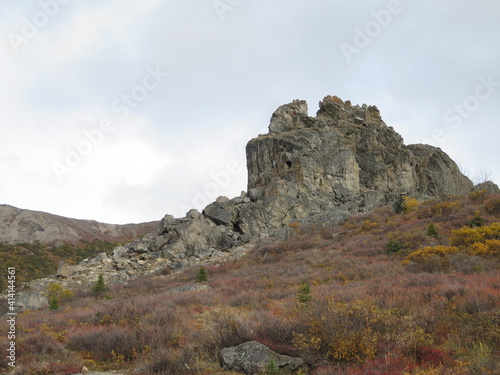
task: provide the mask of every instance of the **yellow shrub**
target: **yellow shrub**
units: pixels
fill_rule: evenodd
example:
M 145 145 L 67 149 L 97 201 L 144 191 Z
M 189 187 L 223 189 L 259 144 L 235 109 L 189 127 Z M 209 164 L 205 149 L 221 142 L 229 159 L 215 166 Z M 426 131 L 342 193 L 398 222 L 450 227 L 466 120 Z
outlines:
M 365 220 L 362 224 L 360 228 L 359 227 L 357 232 L 360 233 L 368 232 L 372 230 L 376 229 L 380 227 L 380 224 L 376 222 L 373 222 L 369 220 Z
M 464 227 L 460 229 L 452 231 L 452 237 L 449 242 L 454 246 L 465 247 L 469 247 L 477 243 L 484 243 L 488 240 L 500 240 L 500 223 L 496 222 L 486 226 L 472 228 L 468 227 Z
M 413 252 L 408 255 L 403 262 L 403 265 L 411 265 L 421 271 L 432 272 L 445 270 L 449 264 L 449 255 L 454 254 L 458 252 L 458 248 L 454 246 L 432 246 L 430 247 L 426 247 Z
M 413 212 L 418 208 L 419 202 L 417 199 L 405 196 L 406 197 L 403 197 L 402 209 L 405 214 Z
M 462 207 L 462 203 L 460 202 L 448 202 L 446 203 L 440 203 L 430 207 L 431 213 L 432 211 L 433 216 L 439 216 L 448 215 Z
M 56 282 L 57 283 L 54 283 L 48 284 L 47 288 L 45 292 L 45 296 L 50 300 L 53 299 L 57 299 L 57 301 L 62 301 L 67 300 L 73 297 L 74 293 L 73 292 L 69 290 L 64 288 L 61 284 Z
M 475 201 L 483 201 L 489 194 L 490 193 L 486 190 L 478 190 L 480 191 L 475 191 L 469 194 L 468 197 L 470 200 Z
M 426 247 L 413 252 L 406 257 L 406 260 L 411 261 L 424 261 L 428 259 L 433 256 L 446 257 L 451 254 L 458 253 L 458 248 L 454 246 L 429 246 L 431 247 Z
M 307 318 L 308 327 L 305 333 L 294 334 L 293 344 L 300 350 L 309 350 L 318 351 L 324 355 L 336 361 L 361 362 L 375 358 L 377 347 L 384 334 L 379 331 L 386 321 L 386 314 L 379 310 L 373 303 L 362 300 L 358 300 L 347 303 L 338 301 L 333 298 L 328 298 L 327 303 L 319 306 L 313 306 L 313 310 Z
M 471 255 L 486 256 L 496 256 L 500 255 L 500 240 L 487 240 L 483 243 L 475 243 L 471 245 L 471 249 L 469 251 Z

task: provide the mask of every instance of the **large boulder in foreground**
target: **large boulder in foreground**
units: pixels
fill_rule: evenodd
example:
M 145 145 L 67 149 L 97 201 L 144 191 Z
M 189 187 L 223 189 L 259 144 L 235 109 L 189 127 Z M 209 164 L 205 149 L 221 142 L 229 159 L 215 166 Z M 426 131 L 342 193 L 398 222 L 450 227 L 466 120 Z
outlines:
M 221 358 L 222 366 L 226 369 L 244 373 L 248 375 L 263 373 L 273 359 L 281 374 L 293 374 L 298 370 L 306 366 L 305 361 L 300 358 L 287 356 L 276 353 L 261 343 L 254 341 L 250 341 L 234 347 L 224 348 L 221 352 Z

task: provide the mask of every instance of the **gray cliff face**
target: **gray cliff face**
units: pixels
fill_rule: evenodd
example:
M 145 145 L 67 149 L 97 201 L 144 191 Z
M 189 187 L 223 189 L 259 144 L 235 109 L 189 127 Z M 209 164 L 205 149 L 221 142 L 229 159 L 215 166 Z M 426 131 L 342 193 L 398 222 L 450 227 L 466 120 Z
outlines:
M 409 145 L 408 148 L 415 157 L 415 168 L 418 184 L 417 192 L 428 196 L 435 197 L 446 195 L 462 195 L 470 193 L 475 188 L 470 179 L 462 174 L 454 161 L 445 153 L 441 149 L 427 145 L 417 144 L 415 145 Z
M 399 206 L 402 196 L 410 195 L 422 198 L 469 193 L 473 188 L 472 182 L 462 174 L 456 164 L 438 148 L 421 145 L 405 146 L 402 137 L 384 123 L 377 108 L 373 106 L 354 106 L 336 97 L 327 96 L 322 102 L 315 118 L 307 116 L 307 103 L 298 100 L 280 107 L 272 116 L 268 134 L 251 140 L 247 145 L 248 189 L 261 189 L 263 197 L 258 211 L 247 207 L 240 215 L 245 226 L 252 232 L 260 232 L 263 223 L 279 226 L 294 221 L 302 221 L 315 217 L 328 219 L 345 217 L 348 213 L 364 212 L 380 205 Z
M 421 199 L 450 195 L 466 194 L 474 190 L 472 182 L 462 174 L 456 164 L 439 148 L 423 145 L 405 146 L 402 137 L 384 123 L 377 108 L 373 106 L 354 106 L 336 97 L 327 96 L 322 102 L 315 118 L 308 116 L 307 102 L 297 100 L 278 108 L 272 116 L 268 133 L 251 140 L 247 146 L 248 189 L 239 196 L 232 199 L 220 197 L 201 212 L 190 210 L 183 219 L 166 215 L 156 229 L 139 240 L 117 248 L 110 257 L 103 254 L 93 259 L 88 259 L 75 266 L 61 265 L 57 274 L 52 277 L 32 284 L 31 289 L 38 290 L 55 278 L 65 285 L 87 285 L 96 281 L 99 274 L 103 274 L 107 282 L 124 282 L 142 275 L 155 274 L 165 269 L 178 270 L 188 265 L 218 262 L 237 258 L 249 251 L 257 240 L 269 237 L 283 239 L 293 234 L 290 223 L 326 223 L 332 220 L 343 220 L 348 214 L 364 212 L 385 204 L 397 209 L 403 196 L 412 196 Z M 484 187 L 491 191 L 499 191 L 494 183 L 484 183 Z

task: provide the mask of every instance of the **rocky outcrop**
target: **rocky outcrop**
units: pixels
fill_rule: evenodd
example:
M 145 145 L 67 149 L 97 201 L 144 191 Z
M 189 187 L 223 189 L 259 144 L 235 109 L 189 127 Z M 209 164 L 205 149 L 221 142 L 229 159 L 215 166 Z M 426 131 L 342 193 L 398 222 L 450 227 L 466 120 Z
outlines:
M 8 244 L 23 243 L 32 243 L 37 241 L 44 244 L 63 243 L 74 243 L 82 240 L 90 242 L 96 239 L 109 242 L 120 242 L 131 241 L 154 230 L 158 222 L 135 224 L 117 225 L 100 223 L 96 221 L 86 220 L 78 220 L 36 211 L 25 210 L 7 205 L 0 205 L 0 241 Z
M 473 183 L 462 174 L 456 164 L 440 149 L 422 145 L 405 146 L 402 137 L 383 122 L 378 109 L 374 106 L 354 106 L 336 97 L 327 96 L 320 104 L 320 108 L 315 118 L 307 116 L 307 103 L 298 100 L 280 107 L 272 116 L 268 134 L 252 139 L 247 145 L 248 191 L 258 190 L 261 197 L 254 206 L 244 207 L 239 213 L 239 228 L 254 235 L 269 227 L 283 227 L 293 221 L 341 219 L 350 213 L 367 211 L 379 205 L 399 206 L 402 196 L 409 195 L 423 198 L 454 194 L 464 194 L 473 190 Z
M 447 195 L 462 195 L 467 194 L 474 190 L 474 186 L 471 180 L 462 174 L 454 161 L 445 153 L 439 148 L 427 145 L 419 144 L 409 145 L 408 148 L 415 157 L 415 169 L 417 181 L 417 189 L 415 193 L 419 193 L 426 196 L 437 197 Z
M 300 369 L 304 369 L 306 365 L 303 359 L 296 357 L 292 357 L 285 355 L 281 355 L 273 351 L 266 346 L 256 341 L 247 342 L 235 347 L 225 348 L 221 350 L 221 361 L 223 368 L 244 373 L 248 375 L 260 374 L 265 372 L 273 360 L 280 374 L 291 374 L 295 373 Z
M 293 234 L 290 223 L 324 223 L 345 218 L 350 214 L 368 211 L 377 206 L 386 205 L 398 208 L 404 195 L 422 199 L 450 195 L 466 194 L 474 190 L 472 182 L 462 174 L 457 166 L 441 149 L 424 145 L 405 145 L 401 136 L 385 124 L 375 106 L 355 106 L 336 97 L 327 96 L 319 105 L 319 110 L 315 117 L 308 116 L 307 102 L 298 100 L 278 108 L 272 116 L 268 133 L 251 140 L 247 146 L 248 189 L 239 196 L 232 199 L 220 197 L 201 212 L 192 209 L 181 219 L 167 214 L 158 225 L 157 229 L 138 240 L 115 249 L 111 255 L 102 254 L 93 259 L 87 259 L 76 266 L 61 265 L 57 274 L 48 280 L 56 279 L 66 284 L 89 284 L 95 282 L 99 274 L 104 274 L 106 282 L 124 282 L 132 278 L 155 273 L 165 269 L 178 270 L 190 264 L 200 264 L 238 258 L 247 252 L 255 241 L 269 237 L 283 239 Z M 493 185 L 484 185 L 491 190 Z
M 476 185 L 475 185 L 474 189 L 477 191 L 485 190 L 486 191 L 495 194 L 499 194 L 500 192 L 500 188 L 496 184 L 491 181 L 485 181 L 487 182 L 480 183 Z

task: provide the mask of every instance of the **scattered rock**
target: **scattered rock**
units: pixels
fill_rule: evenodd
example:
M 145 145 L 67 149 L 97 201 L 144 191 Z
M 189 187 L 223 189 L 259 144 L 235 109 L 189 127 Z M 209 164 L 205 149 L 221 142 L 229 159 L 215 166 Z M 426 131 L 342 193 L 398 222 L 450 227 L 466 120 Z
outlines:
M 207 285 L 193 284 L 188 284 L 190 285 L 186 285 L 172 289 L 172 291 L 185 292 L 192 292 L 190 291 L 196 292 L 212 290 L 213 288 Z
M 300 358 L 283 355 L 274 352 L 264 345 L 255 341 L 247 342 L 235 347 L 225 348 L 221 350 L 221 360 L 223 368 L 244 373 L 248 375 L 252 375 L 264 372 L 271 361 L 274 360 L 281 374 L 291 374 L 306 366 L 305 361 Z

